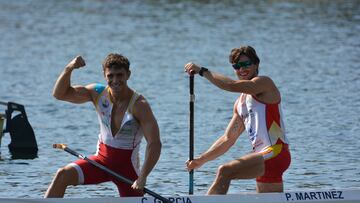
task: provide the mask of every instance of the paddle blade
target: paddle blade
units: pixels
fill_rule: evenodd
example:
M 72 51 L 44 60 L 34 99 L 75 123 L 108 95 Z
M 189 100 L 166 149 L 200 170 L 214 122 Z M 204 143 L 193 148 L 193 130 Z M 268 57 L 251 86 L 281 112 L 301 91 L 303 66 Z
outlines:
M 68 146 L 65 144 L 53 144 L 53 148 L 62 149 L 64 149 Z

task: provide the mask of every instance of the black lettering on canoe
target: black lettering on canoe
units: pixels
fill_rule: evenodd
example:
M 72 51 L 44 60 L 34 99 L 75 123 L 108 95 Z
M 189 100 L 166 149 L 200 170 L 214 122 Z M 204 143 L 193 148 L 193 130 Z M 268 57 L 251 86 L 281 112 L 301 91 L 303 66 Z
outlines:
M 324 198 L 324 194 L 321 192 L 316 192 L 318 195 L 318 197 L 320 200 Z
M 302 193 L 295 193 L 297 201 L 298 200 L 304 200 L 304 197 Z
M 311 200 L 316 199 L 317 199 L 316 194 L 315 192 L 310 192 L 310 196 Z
M 290 201 L 288 200 L 291 199 L 291 194 L 289 193 L 285 193 L 286 201 Z
M 323 192 L 324 196 L 324 199 L 332 199 L 332 196 L 330 191 L 326 192 Z
M 339 199 L 344 199 L 344 197 L 342 195 L 342 191 L 338 191 L 337 190 Z

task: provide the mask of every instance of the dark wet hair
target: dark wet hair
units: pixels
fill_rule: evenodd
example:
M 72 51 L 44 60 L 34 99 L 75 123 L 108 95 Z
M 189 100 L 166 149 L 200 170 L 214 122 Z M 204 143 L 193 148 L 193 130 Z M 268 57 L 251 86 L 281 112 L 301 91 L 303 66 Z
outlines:
M 256 53 L 255 49 L 253 47 L 249 46 L 241 46 L 240 48 L 236 48 L 232 49 L 230 54 L 229 57 L 229 62 L 232 64 L 234 64 L 238 62 L 240 58 L 241 55 L 244 55 L 248 57 L 251 61 L 253 63 L 257 65 L 260 63 L 260 60 Z
M 107 56 L 104 60 L 102 64 L 102 65 L 104 72 L 106 68 L 117 68 L 121 69 L 122 68 L 128 71 L 129 71 L 130 65 L 130 63 L 128 59 L 124 56 L 120 54 L 112 53 L 111 53 L 107 55 Z

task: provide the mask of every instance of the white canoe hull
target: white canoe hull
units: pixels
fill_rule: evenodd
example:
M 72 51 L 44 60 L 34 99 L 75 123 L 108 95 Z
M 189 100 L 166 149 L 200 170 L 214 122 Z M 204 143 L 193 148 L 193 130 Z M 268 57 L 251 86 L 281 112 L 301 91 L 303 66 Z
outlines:
M 190 196 L 164 196 L 172 202 L 177 203 L 299 203 L 310 202 L 323 203 L 328 202 L 337 203 L 335 202 L 344 203 L 360 203 L 360 190 L 329 190 L 317 191 L 312 191 L 290 192 L 280 193 L 252 194 L 247 193 L 241 194 L 218 195 L 206 196 L 200 196 L 196 195 Z M 0 203 L 161 203 L 161 201 L 149 196 L 143 197 L 136 197 L 120 198 L 116 197 L 106 198 L 66 198 L 62 199 L 60 198 L 42 199 L 44 198 L 34 199 L 0 198 Z

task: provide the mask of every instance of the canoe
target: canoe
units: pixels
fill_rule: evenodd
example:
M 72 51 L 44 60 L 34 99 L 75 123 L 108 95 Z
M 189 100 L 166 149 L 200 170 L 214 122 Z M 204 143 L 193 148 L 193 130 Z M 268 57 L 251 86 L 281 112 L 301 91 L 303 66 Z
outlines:
M 329 202 L 336 203 L 360 203 L 360 189 L 358 190 L 316 190 L 292 192 L 276 193 L 265 193 L 261 194 L 251 193 L 234 194 L 222 195 L 216 195 L 206 196 L 202 195 L 180 196 L 164 196 L 174 203 L 247 203 L 302 203 L 306 202 L 321 203 Z M 30 199 L 18 198 L 0 198 L 0 203 L 77 203 L 161 203 L 162 201 L 149 196 L 143 197 L 127 197 L 121 198 L 117 197 L 95 198 L 56 198 L 46 199 L 40 198 L 38 199 L 34 198 Z

